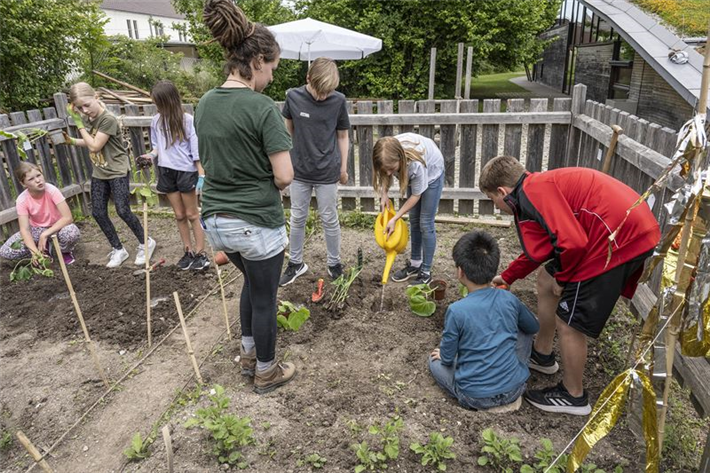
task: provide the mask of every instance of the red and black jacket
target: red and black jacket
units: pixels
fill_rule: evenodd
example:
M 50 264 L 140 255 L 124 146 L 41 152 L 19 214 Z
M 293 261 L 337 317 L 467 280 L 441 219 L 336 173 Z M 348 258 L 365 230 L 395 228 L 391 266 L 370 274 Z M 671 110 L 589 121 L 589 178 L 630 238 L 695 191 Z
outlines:
M 504 201 L 511 207 L 523 252 L 500 276 L 509 284 L 525 277 L 546 261 L 553 260 L 555 279 L 562 284 L 590 279 L 630 260 L 654 248 L 660 239 L 660 231 L 658 223 L 647 205 L 640 205 L 632 211 L 613 242 L 611 260 L 606 264 L 609 245 L 608 237 L 624 219 L 626 212 L 640 197 L 636 192 L 621 182 L 601 172 L 587 168 L 563 168 L 539 173 L 525 173 Z M 622 295 L 630 297 L 635 289 L 635 280 L 632 288 Z

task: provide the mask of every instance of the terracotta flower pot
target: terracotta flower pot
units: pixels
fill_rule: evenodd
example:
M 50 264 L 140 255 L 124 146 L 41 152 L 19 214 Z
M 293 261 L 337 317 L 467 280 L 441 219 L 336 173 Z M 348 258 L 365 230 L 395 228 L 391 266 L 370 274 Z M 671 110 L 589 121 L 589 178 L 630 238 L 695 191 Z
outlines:
M 430 283 L 430 287 L 434 289 L 434 300 L 439 301 L 443 300 L 445 297 L 447 286 L 447 282 L 443 280 L 439 279 L 438 280 L 434 280 Z
M 217 265 L 220 266 L 224 265 L 230 262 L 230 261 L 225 252 L 221 251 L 220 251 L 216 253 L 214 258 Z

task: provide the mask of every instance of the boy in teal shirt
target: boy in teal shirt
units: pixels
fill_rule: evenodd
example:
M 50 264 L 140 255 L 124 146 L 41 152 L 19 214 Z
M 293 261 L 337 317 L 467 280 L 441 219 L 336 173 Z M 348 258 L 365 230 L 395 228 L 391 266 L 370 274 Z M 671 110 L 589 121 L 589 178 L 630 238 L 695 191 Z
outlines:
M 446 313 L 444 329 L 440 346 L 432 352 L 429 361 L 429 368 L 436 382 L 465 408 L 477 410 L 484 410 L 517 403 L 525 388 L 529 373 L 527 364 L 531 351 L 532 337 L 539 329 L 539 322 L 524 304 L 508 291 L 491 287 L 491 281 L 497 273 L 500 256 L 498 245 L 493 237 L 483 231 L 474 231 L 463 236 L 454 246 L 453 257 L 457 270 L 457 278 L 470 291 L 466 297 L 450 305 Z

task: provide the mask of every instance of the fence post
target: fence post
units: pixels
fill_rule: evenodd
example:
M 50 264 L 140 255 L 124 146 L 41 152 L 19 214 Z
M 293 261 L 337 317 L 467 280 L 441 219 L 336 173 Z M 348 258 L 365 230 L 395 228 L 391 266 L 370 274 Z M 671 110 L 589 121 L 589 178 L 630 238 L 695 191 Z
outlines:
M 464 43 L 458 43 L 457 64 L 457 68 L 455 88 L 454 99 L 462 99 L 461 90 L 463 67 L 463 61 Z
M 465 80 L 465 84 L 464 99 L 470 99 L 471 77 L 472 71 L 472 67 L 473 47 L 468 47 L 467 52 L 466 75 Z
M 372 187 L 372 174 L 373 170 L 372 165 L 373 135 L 373 125 L 359 125 L 357 131 L 358 138 L 359 172 L 359 185 L 363 187 Z M 373 211 L 375 208 L 375 202 L 373 197 L 362 197 L 360 200 L 360 206 L 362 211 Z M 363 114 L 372 114 L 372 101 L 360 101 L 357 105 L 358 115 Z
M 434 97 L 435 74 L 436 64 L 436 56 L 437 48 L 431 48 L 430 61 L 429 80 L 429 84 L 428 99 L 433 101 Z
M 572 167 L 577 166 L 579 157 L 579 147 L 581 135 L 581 131 L 574 126 L 574 121 L 577 116 L 582 114 L 586 100 L 587 87 L 583 84 L 578 84 L 573 87 L 571 111 L 572 113 L 569 137 L 568 139 L 565 164 L 566 167 Z

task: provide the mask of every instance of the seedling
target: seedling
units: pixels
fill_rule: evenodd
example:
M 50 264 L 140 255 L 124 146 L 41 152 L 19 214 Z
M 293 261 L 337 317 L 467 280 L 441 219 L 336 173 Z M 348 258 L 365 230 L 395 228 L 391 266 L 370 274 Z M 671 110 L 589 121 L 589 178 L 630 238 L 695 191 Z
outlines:
M 484 445 L 481 450 L 484 455 L 478 457 L 478 465 L 483 466 L 489 466 L 497 472 L 506 473 L 512 473 L 515 471 L 513 467 L 515 463 L 523 463 L 522 455 L 518 439 L 514 437 L 510 439 L 499 437 L 490 427 L 481 432 Z
M 242 418 L 225 412 L 229 406 L 230 400 L 225 394 L 224 388 L 216 384 L 211 391 L 209 398 L 213 404 L 209 407 L 197 410 L 196 417 L 188 420 L 185 424 L 186 428 L 198 426 L 209 431 L 214 441 L 213 454 L 217 457 L 219 462 L 234 465 L 241 469 L 247 468 L 248 465 L 240 451 L 242 447 L 255 443 L 250 419 L 246 417 Z
M 28 258 L 18 261 L 10 275 L 10 282 L 21 281 L 25 281 L 31 279 L 34 275 L 38 275 L 50 278 L 54 276 L 54 271 L 48 267 L 52 261 L 49 257 L 42 255 L 37 255 L 33 258 Z
M 452 437 L 445 437 L 436 431 L 430 434 L 429 442 L 424 445 L 417 443 L 410 444 L 410 449 L 417 454 L 421 456 L 421 464 L 424 466 L 431 465 L 436 467 L 439 471 L 446 471 L 446 460 L 456 458 L 456 455 L 452 452 L 450 448 L 454 441 Z
M 566 471 L 567 455 L 561 455 L 559 459 L 555 463 L 554 461 L 557 455 L 553 448 L 553 443 L 548 439 L 544 438 L 540 441 L 542 448 L 535 453 L 534 458 L 539 461 L 533 467 L 526 465 L 520 468 L 521 473 L 533 473 L 539 471 L 546 471 L 550 473 L 563 473 Z
M 279 302 L 277 313 L 277 325 L 287 331 L 298 331 L 300 328 L 310 316 L 310 312 L 307 308 L 302 306 L 298 308 L 290 302 L 286 301 Z
M 32 150 L 32 143 L 49 133 L 45 130 L 37 128 L 28 128 L 21 131 L 9 132 L 0 130 L 0 136 L 11 139 L 17 140 L 16 148 L 19 155 L 22 160 L 28 160 L 28 156 L 26 150 Z
M 304 458 L 297 461 L 297 466 L 302 467 L 306 465 L 309 465 L 315 469 L 320 469 L 324 466 L 328 459 L 322 457 L 317 453 L 312 453 Z
M 399 455 L 399 433 L 403 427 L 403 420 L 398 416 L 394 416 L 390 420 L 381 427 L 378 425 L 374 425 L 369 428 L 369 434 L 378 435 L 381 437 L 384 453 L 388 459 L 397 459 Z
M 387 468 L 386 462 L 387 458 L 383 452 L 375 451 L 370 449 L 366 441 L 352 446 L 360 463 L 355 468 L 355 473 L 360 473 L 364 471 L 368 471 L 383 470 Z
M 431 288 L 428 284 L 420 284 L 407 288 L 406 293 L 409 299 L 409 305 L 412 312 L 421 317 L 429 317 L 436 311 L 436 305 L 434 301 L 430 300 L 430 298 L 435 289 Z
M 155 183 L 155 177 L 148 171 L 135 170 L 133 181 L 139 184 L 131 190 L 131 194 L 137 195 L 141 199 L 149 206 L 153 207 L 157 205 L 159 201 L 158 194 L 152 189 L 152 185 Z
M 356 473 L 367 471 L 382 470 L 387 469 L 387 462 L 398 458 L 400 452 L 399 445 L 399 433 L 403 427 L 403 420 L 396 414 L 387 422 L 382 425 L 376 424 L 370 426 L 368 430 L 369 434 L 379 436 L 382 447 L 381 451 L 370 448 L 366 441 L 353 445 L 359 462 L 355 469 Z M 351 431 L 355 434 L 355 430 L 351 424 Z
M 342 310 L 345 306 L 350 288 L 352 284 L 361 272 L 363 267 L 363 262 L 362 249 L 358 247 L 357 266 L 350 269 L 330 284 L 335 287 L 334 288 L 330 299 L 325 306 L 327 310 L 336 312 Z
M 0 450 L 5 450 L 12 445 L 12 434 L 8 431 L 4 431 L 0 437 Z
M 152 440 L 148 439 L 147 438 L 144 442 L 139 431 L 132 438 L 130 447 L 124 450 L 124 454 L 128 459 L 130 461 L 138 461 L 146 458 L 151 455 L 147 448 L 152 444 Z

